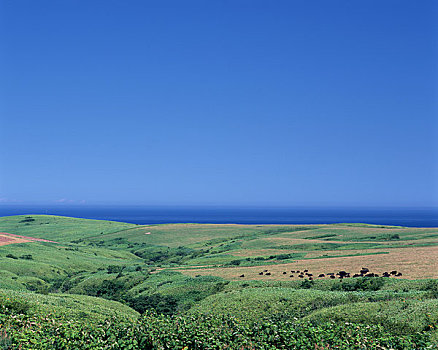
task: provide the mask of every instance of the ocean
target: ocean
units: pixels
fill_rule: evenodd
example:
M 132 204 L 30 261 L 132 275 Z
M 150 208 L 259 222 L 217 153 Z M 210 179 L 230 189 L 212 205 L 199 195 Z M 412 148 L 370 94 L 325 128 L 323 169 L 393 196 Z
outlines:
M 19 206 L 0 205 L 0 216 L 32 214 L 44 214 L 103 220 L 110 220 L 144 225 L 149 224 L 182 223 L 216 223 L 224 224 L 228 223 L 243 224 L 320 224 L 343 223 L 360 223 L 414 227 L 438 227 L 438 208 L 289 208 L 259 207 L 255 208 L 219 207 L 170 207 L 126 206 Z

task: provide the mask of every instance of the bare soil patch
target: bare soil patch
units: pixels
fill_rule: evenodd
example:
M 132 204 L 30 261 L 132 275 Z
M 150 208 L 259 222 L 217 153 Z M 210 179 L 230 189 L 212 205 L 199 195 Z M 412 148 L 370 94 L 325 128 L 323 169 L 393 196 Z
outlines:
M 0 233 L 0 246 L 8 245 L 10 244 L 19 243 L 30 242 L 30 241 L 25 239 L 19 238 L 11 237 L 2 233 Z
M 45 242 L 58 243 L 58 242 L 42 239 L 32 237 L 13 234 L 2 232 L 0 232 L 0 246 L 5 245 L 17 243 L 34 242 Z

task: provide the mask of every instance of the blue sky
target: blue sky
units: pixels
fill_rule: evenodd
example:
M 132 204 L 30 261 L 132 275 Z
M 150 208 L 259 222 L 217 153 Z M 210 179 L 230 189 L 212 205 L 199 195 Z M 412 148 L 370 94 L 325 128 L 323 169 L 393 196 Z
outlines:
M 438 126 L 437 120 L 438 4 L 434 1 L 259 1 L 255 0 L 211 1 L 4 1 L 0 2 L 0 134 L 3 145 L 0 150 L 0 200 L 3 204 L 28 203 L 195 205 L 341 206 L 438 206 Z

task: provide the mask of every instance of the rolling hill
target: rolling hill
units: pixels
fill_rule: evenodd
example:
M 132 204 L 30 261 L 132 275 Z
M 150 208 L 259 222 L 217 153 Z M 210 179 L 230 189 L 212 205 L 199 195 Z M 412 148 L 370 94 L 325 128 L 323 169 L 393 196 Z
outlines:
M 265 343 L 251 329 L 272 323 L 290 333 L 292 327 L 309 331 L 316 328 L 328 336 L 349 322 L 360 327 L 377 327 L 367 339 L 375 339 L 378 344 L 384 344 L 387 338 L 403 350 L 403 344 L 424 343 L 424 349 L 436 343 L 438 338 L 438 229 L 352 224 L 314 225 L 240 225 L 194 224 L 138 225 L 116 222 L 41 215 L 0 217 L 0 293 L 1 319 L 6 334 L 1 339 L 6 349 L 20 345 L 23 349 L 32 348 L 31 343 L 54 331 L 47 323 L 71 322 L 71 330 L 88 326 L 90 333 L 115 332 L 114 339 L 138 349 L 161 348 L 216 348 L 193 345 L 195 333 L 210 322 L 215 323 L 209 328 L 214 329 L 222 317 L 236 318 L 236 325 L 250 344 Z M 175 322 L 185 322 L 188 326 L 182 331 L 187 343 L 156 335 L 165 329 L 175 331 Z M 16 323 L 16 318 L 45 326 L 46 331 L 29 333 L 29 340 L 21 340 L 22 324 Z M 45 343 L 40 349 L 69 348 L 59 343 Z M 130 339 L 121 335 L 121 325 L 133 328 Z M 223 344 L 239 347 L 244 339 L 227 340 Z M 315 344 L 336 346 L 325 339 L 311 341 L 313 350 Z M 336 341 L 345 346 L 346 338 L 339 335 Z M 113 338 L 100 335 L 103 344 Z M 84 344 L 92 340 L 79 337 Z

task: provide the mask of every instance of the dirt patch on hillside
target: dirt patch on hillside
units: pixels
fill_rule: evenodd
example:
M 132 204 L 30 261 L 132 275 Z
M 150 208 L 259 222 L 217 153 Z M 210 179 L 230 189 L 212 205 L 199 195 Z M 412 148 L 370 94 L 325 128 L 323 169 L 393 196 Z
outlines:
M 20 243 L 29 242 L 31 241 L 20 238 L 11 237 L 7 235 L 0 233 L 0 246 L 9 245 L 9 244 Z
M 18 243 L 35 242 L 45 242 L 58 243 L 58 242 L 42 239 L 31 237 L 13 234 L 8 233 L 0 232 L 0 246 Z

